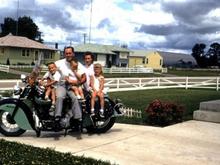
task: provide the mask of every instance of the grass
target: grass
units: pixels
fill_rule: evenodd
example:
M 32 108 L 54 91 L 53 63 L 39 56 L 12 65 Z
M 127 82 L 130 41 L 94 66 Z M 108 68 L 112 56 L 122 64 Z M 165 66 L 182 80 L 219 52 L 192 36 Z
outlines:
M 0 72 L 0 80 L 3 79 L 20 79 L 20 75 L 13 74 L 4 72 Z
M 86 158 L 82 156 L 74 156 L 70 153 L 61 153 L 49 148 L 44 149 L 14 142 L 9 142 L 4 140 L 0 140 L 0 164 L 3 165 L 17 165 L 15 164 L 24 165 L 34 165 L 32 164 L 39 165 L 44 165 L 48 164 L 53 165 L 101 165 L 110 165 L 110 162 L 103 161 L 90 158 Z
M 166 74 L 169 74 L 177 76 L 186 76 L 193 77 L 197 76 L 195 77 L 199 76 L 197 77 L 204 76 L 208 76 L 206 77 L 215 76 L 219 76 L 220 74 L 218 71 L 201 71 L 201 70 L 199 71 L 186 69 L 184 70 L 168 69 L 168 73 Z
M 144 111 L 144 110 L 148 105 L 151 102 L 156 99 L 160 99 L 162 101 L 166 101 L 176 103 L 184 106 L 185 110 L 184 114 L 183 119 L 186 120 L 192 119 L 193 115 L 193 111 L 198 110 L 200 102 L 204 101 L 213 100 L 219 99 L 220 91 L 201 89 L 187 89 L 189 90 L 181 89 L 155 89 L 151 90 L 134 91 L 120 92 L 115 92 L 109 93 L 110 97 L 113 98 L 120 98 L 125 106 L 127 107 L 136 109 Z M 134 121 L 134 123 L 138 123 L 138 121 Z

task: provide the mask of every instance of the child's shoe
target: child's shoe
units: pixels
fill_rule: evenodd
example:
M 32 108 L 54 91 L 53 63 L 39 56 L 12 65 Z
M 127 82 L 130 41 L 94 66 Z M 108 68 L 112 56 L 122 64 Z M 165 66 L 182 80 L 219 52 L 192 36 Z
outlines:
M 55 110 L 55 106 L 56 105 L 52 104 L 49 110 L 49 114 L 50 116 L 54 116 Z
M 91 111 L 91 116 L 94 116 L 95 115 L 94 108 L 92 108 Z
M 45 96 L 45 100 L 47 101 L 51 101 L 48 96 Z
M 100 117 L 104 118 L 105 117 L 104 114 L 104 110 L 102 109 L 100 109 Z

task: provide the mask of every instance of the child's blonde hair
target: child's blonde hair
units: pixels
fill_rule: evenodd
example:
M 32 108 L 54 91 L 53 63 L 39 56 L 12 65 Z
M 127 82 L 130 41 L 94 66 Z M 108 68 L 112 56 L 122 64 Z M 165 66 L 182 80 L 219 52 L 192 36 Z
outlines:
M 100 68 L 101 71 L 100 74 L 103 75 L 102 66 L 101 64 L 97 63 L 94 64 L 94 70 L 96 68 Z

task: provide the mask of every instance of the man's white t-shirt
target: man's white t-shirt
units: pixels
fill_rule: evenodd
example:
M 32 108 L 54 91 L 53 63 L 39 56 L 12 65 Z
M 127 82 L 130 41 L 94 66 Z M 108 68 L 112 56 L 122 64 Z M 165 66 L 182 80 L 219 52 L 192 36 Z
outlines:
M 60 60 L 59 60 L 55 62 L 56 65 L 62 76 L 62 80 L 63 79 L 65 78 L 63 77 L 70 76 L 70 74 L 71 72 L 74 76 L 74 74 L 71 69 L 70 64 L 68 61 L 67 62 L 65 58 Z M 78 64 L 78 70 L 77 70 L 78 72 L 83 74 L 84 72 L 85 74 L 85 68 L 79 61 Z

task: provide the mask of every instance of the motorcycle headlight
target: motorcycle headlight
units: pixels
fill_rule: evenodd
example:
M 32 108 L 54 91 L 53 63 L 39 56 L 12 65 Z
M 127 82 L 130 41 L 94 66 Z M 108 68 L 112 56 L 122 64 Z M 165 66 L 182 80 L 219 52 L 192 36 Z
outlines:
M 21 76 L 21 81 L 24 83 L 28 82 L 27 81 L 27 76 L 23 74 Z
M 22 90 L 19 86 L 15 85 L 13 89 L 13 94 L 16 95 L 20 95 L 22 91 Z

